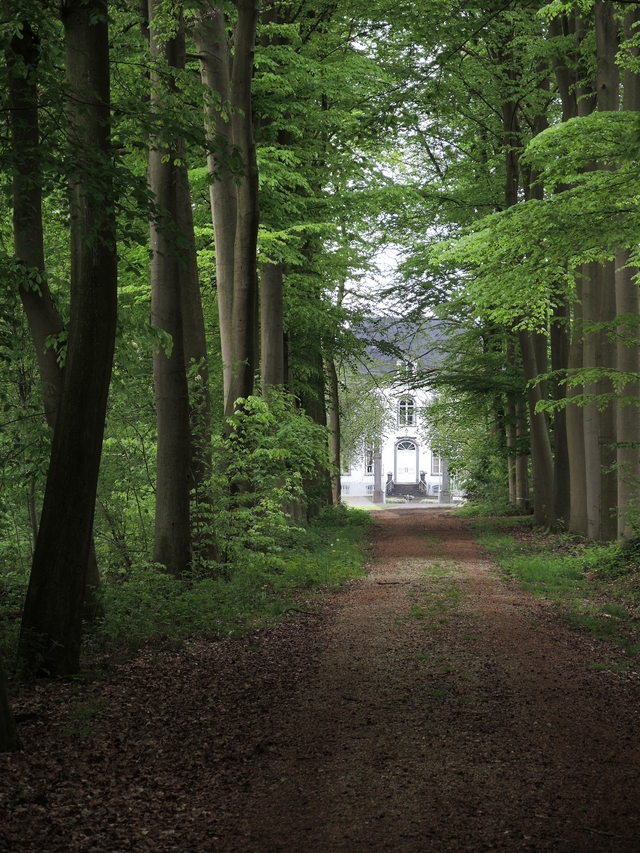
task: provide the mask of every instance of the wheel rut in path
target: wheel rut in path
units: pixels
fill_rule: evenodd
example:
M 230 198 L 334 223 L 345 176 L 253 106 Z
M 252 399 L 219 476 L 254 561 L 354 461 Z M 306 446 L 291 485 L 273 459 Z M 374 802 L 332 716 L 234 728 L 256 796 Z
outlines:
M 371 573 L 338 597 L 323 641 L 313 679 L 300 685 L 273 730 L 274 754 L 266 760 L 242 812 L 234 849 L 270 853 L 278 851 L 418 851 L 463 850 L 640 851 L 639 801 L 638 684 L 632 676 L 591 670 L 595 641 L 566 627 L 549 603 L 535 599 L 499 577 L 492 564 L 482 558 L 465 523 L 445 511 L 403 510 L 377 512 Z

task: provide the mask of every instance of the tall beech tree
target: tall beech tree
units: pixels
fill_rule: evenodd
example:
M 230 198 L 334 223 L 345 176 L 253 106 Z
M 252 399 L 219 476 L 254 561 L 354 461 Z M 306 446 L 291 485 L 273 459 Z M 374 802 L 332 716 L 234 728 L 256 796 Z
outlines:
M 67 675 L 78 671 L 82 623 L 82 606 L 92 528 L 97 482 L 116 329 L 117 271 L 113 177 L 113 156 L 110 137 L 110 84 L 107 4 L 102 0 L 69 0 L 63 8 L 67 93 L 66 104 L 69 163 L 69 187 L 71 211 L 71 301 L 64 383 L 56 422 L 40 527 L 22 619 L 19 652 L 24 670 L 51 675 Z
M 268 394 L 270 387 L 283 387 L 285 382 L 284 329 L 284 265 L 281 257 L 264 257 L 264 252 L 260 267 L 260 375 L 263 394 Z M 291 6 L 276 0 L 263 5 L 261 23 L 267 30 L 267 34 L 262 37 L 262 46 L 265 51 L 271 46 L 277 48 L 288 43 L 282 34 L 283 25 L 289 25 Z M 271 142 L 283 150 L 292 144 L 292 133 L 280 126 L 275 133 L 275 139 Z M 273 121 L 271 117 L 254 116 L 254 123 L 260 128 L 270 127 Z M 274 25 L 276 30 L 275 34 L 269 34 L 269 25 Z M 274 67 L 272 74 L 277 73 Z
M 630 11 L 626 18 L 625 50 L 618 52 L 621 19 L 613 3 L 595 3 L 590 11 L 584 3 L 579 18 L 571 8 L 551 29 L 551 37 L 562 44 L 552 47 L 563 121 L 531 140 L 526 155 L 527 167 L 540 171 L 551 192 L 513 206 L 476 227 L 476 237 L 459 241 L 455 258 L 473 256 L 476 273 L 468 288 L 479 306 L 493 319 L 522 318 L 525 307 L 541 326 L 560 308 L 567 314 L 566 299 L 574 296 L 569 286 L 565 297 L 558 283 L 576 278 L 569 360 L 552 360 L 555 381 L 566 374 L 569 382 L 568 409 L 571 493 L 570 528 L 596 539 L 632 535 L 638 479 L 631 474 L 624 485 L 616 484 L 616 469 L 633 468 L 636 445 L 634 415 L 625 411 L 636 376 L 636 307 L 631 254 L 638 236 L 632 195 L 635 185 L 627 159 L 638 154 L 624 128 L 633 123 L 618 108 L 620 86 L 618 61 L 625 65 L 625 89 L 631 104 L 635 91 L 631 74 L 636 72 Z M 545 387 L 544 353 L 536 351 L 536 384 Z M 623 440 L 615 432 L 620 424 L 627 432 Z M 542 391 L 537 407 L 544 407 L 546 394 Z M 556 404 L 565 406 L 565 398 L 556 396 Z M 615 341 L 614 326 L 618 325 L 619 339 Z M 502 303 L 495 302 L 499 287 Z
M 628 539 L 634 536 L 633 520 L 638 511 L 638 500 L 640 493 L 640 419 L 636 402 L 640 397 L 640 380 L 636 377 L 622 387 L 617 405 L 617 477 L 618 537 Z M 636 278 L 640 272 L 639 268 L 631 264 L 631 249 L 619 249 L 615 256 L 615 285 L 617 326 L 617 370 L 625 374 L 640 377 L 640 305 Z M 640 113 L 640 74 L 637 66 L 624 68 L 622 111 Z M 638 54 L 637 39 L 637 29 L 640 24 L 640 5 L 627 11 L 624 20 L 624 39 L 631 45 L 628 59 L 637 61 Z
M 187 265 L 181 257 L 182 244 L 178 220 L 186 201 L 180 197 L 180 186 L 186 176 L 180 168 L 184 146 L 179 139 L 167 140 L 161 124 L 157 137 L 149 139 L 149 186 L 154 198 L 154 216 L 151 227 L 151 325 L 170 338 L 165 344 L 155 347 L 153 361 L 157 424 L 157 461 L 154 560 L 175 576 L 180 576 L 187 568 L 191 560 L 190 493 L 192 483 L 188 385 L 185 365 L 182 284 Z M 151 109 L 157 116 L 167 95 L 176 96 L 176 85 L 172 74 L 181 64 L 180 57 L 184 55 L 184 33 L 181 26 L 178 33 L 169 37 L 155 26 L 161 7 L 159 0 L 149 0 L 150 51 L 152 59 L 151 88 Z
M 37 75 L 40 61 L 40 39 L 28 21 L 23 20 L 19 32 L 12 38 L 7 55 L 13 170 L 13 225 L 14 253 L 21 266 L 20 296 L 27 319 L 37 358 L 45 418 L 49 427 L 54 430 L 63 381 L 63 371 L 56 346 L 48 344 L 49 339 L 62 339 L 65 327 L 53 302 L 46 273 L 42 213 L 42 176 Z M 100 583 L 94 543 L 92 538 L 88 561 L 85 594 L 85 619 L 91 621 L 101 608 L 96 593 Z M 38 529 L 37 510 L 34 499 L 31 506 L 32 522 L 35 543 Z
M 251 92 L 259 5 L 258 0 L 236 0 L 236 19 L 227 21 L 222 3 L 204 2 L 193 31 L 201 64 L 202 81 L 211 93 L 206 110 L 207 127 L 212 139 L 209 168 L 212 175 L 211 204 L 216 250 L 216 279 L 224 378 L 225 414 L 232 415 L 236 399 L 252 394 L 257 361 L 256 342 L 257 295 L 257 243 L 259 216 L 258 181 L 253 125 Z M 241 158 L 242 174 L 233 176 L 230 169 L 231 156 L 234 152 Z M 230 42 L 227 33 L 228 24 L 232 34 Z
M 616 345 L 608 328 L 602 326 L 596 331 L 585 330 L 585 368 L 592 365 L 602 370 L 593 387 L 584 390 L 595 392 L 599 399 L 588 425 L 585 425 L 585 451 L 587 458 L 587 494 L 588 534 L 590 538 L 611 540 L 617 537 L 617 479 L 615 467 L 616 461 L 616 407 L 613 398 L 613 383 L 606 371 L 616 370 Z M 619 71 L 616 61 L 618 46 L 618 28 L 614 12 L 614 3 L 609 1 L 594 5 L 596 45 L 596 91 L 597 109 L 600 113 L 617 111 L 619 104 Z M 613 324 L 616 312 L 615 265 L 613 259 L 602 263 L 589 265 L 589 280 L 587 289 L 583 289 L 583 318 L 586 323 Z
M 549 37 L 552 42 L 552 61 L 562 112 L 562 121 L 566 122 L 576 117 L 580 111 L 590 111 L 592 106 L 591 92 L 586 90 L 584 78 L 585 69 L 580 47 L 585 35 L 584 21 L 573 11 L 570 15 L 560 15 L 552 19 L 549 26 Z M 568 463 L 569 509 L 568 518 L 564 509 L 557 513 L 572 532 L 586 534 L 587 528 L 584 408 L 570 401 L 566 408 L 567 459 Z M 583 367 L 582 318 L 582 276 L 576 276 L 576 296 L 571 307 L 572 321 L 569 333 L 570 339 L 566 362 L 567 378 Z M 571 382 L 566 390 L 566 396 L 569 401 L 581 398 L 582 387 Z M 562 371 L 563 364 L 554 362 L 551 367 L 555 371 Z M 562 48 L 569 41 L 569 48 Z M 555 475 L 559 475 L 557 465 Z

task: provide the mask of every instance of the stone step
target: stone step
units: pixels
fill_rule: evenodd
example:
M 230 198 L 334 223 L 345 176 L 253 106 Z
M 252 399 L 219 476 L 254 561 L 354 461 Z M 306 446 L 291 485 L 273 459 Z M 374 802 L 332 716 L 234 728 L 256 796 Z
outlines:
M 415 499 L 425 497 L 424 493 L 420 488 L 420 484 L 402 484 L 394 483 L 393 489 L 391 493 L 387 492 L 388 497 L 411 497 Z

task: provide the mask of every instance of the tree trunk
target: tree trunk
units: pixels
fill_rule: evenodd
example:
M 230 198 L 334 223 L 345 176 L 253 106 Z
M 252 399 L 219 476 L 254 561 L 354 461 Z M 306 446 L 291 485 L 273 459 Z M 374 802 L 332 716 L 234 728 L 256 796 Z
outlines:
M 595 398 L 597 391 L 596 382 L 585 382 L 583 391 L 588 400 L 583 409 L 586 487 L 587 536 L 592 539 L 600 539 L 600 453 L 597 405 Z M 597 285 L 596 280 L 601 271 L 601 265 L 594 263 L 583 266 L 585 274 L 582 284 L 582 303 L 583 319 L 585 326 L 597 321 L 596 298 Z M 586 369 L 596 367 L 596 340 L 593 332 L 584 332 L 583 337 L 583 367 Z
M 220 156 L 209 156 L 209 170 L 219 178 L 210 187 L 216 251 L 216 266 L 225 394 L 225 415 L 232 415 L 237 398 L 252 395 L 257 364 L 256 339 L 257 292 L 257 239 L 259 218 L 258 195 L 258 178 L 252 116 L 252 78 L 259 5 L 257 0 L 238 0 L 232 63 L 227 38 L 222 4 L 209 2 L 199 17 L 195 33 L 201 64 L 202 79 L 223 101 L 231 104 L 233 112 L 229 123 L 214 106 L 207 110 L 206 120 L 208 128 L 214 133 L 225 155 L 234 147 L 242 159 L 243 175 L 236 183 L 229 173 L 228 162 L 220 166 Z
M 576 89 L 577 75 L 575 68 L 577 56 L 577 43 L 576 49 L 569 63 L 557 51 L 552 58 L 552 64 L 559 93 L 561 98 L 562 110 L 562 121 L 565 122 L 575 117 L 578 112 L 578 106 Z M 573 15 L 559 15 L 551 19 L 549 26 L 549 39 L 565 38 L 571 35 L 576 36 L 576 21 Z
M 569 401 L 565 410 L 557 409 L 554 415 L 555 449 L 555 497 L 557 514 L 572 532 L 587 534 L 585 449 L 584 438 L 583 408 L 571 403 L 571 399 L 581 395 L 583 390 L 582 386 L 564 388 L 556 381 L 554 389 L 554 399 L 559 400 L 565 395 Z M 577 116 L 589 114 L 593 107 L 592 92 L 587 92 L 583 86 L 577 85 L 585 70 L 580 68 L 581 60 L 580 46 L 586 34 L 584 23 L 577 15 L 560 15 L 550 21 L 549 38 L 573 36 L 575 46 L 569 59 L 565 61 L 558 52 L 552 60 L 556 80 L 562 103 L 562 121 L 565 122 Z M 569 327 L 569 304 L 561 304 L 557 312 L 564 327 L 554 320 L 551 329 L 552 370 L 567 370 L 567 377 L 571 377 L 573 371 L 581 369 L 583 365 L 582 318 L 582 281 L 579 276 L 576 281 L 577 298 L 573 308 L 573 324 Z
M 588 403 L 581 407 L 574 405 L 568 407 L 568 425 L 572 505 L 570 531 L 589 536 L 590 516 L 592 527 L 600 524 L 595 521 L 594 492 L 599 486 L 599 451 L 593 437 L 592 425 L 595 419 L 594 404 Z M 577 301 L 574 305 L 574 325 L 570 355 L 570 369 L 578 370 L 595 364 L 592 344 L 588 341 L 584 332 L 584 326 L 593 312 L 590 304 L 591 296 L 590 284 L 591 270 L 589 265 L 584 265 L 579 268 L 576 284 Z M 581 81 L 576 90 L 576 107 L 578 116 L 583 117 L 590 115 L 596 107 L 595 83 L 589 76 L 590 69 L 580 67 L 578 77 Z M 580 64 L 582 43 L 588 34 L 584 19 L 576 14 L 575 21 L 575 57 Z M 587 395 L 596 391 L 587 385 L 579 385 L 570 390 L 570 398 L 583 394 Z
M 73 169 L 70 179 L 71 211 L 71 304 L 64 387 L 59 406 L 39 532 L 23 614 L 19 652 L 25 670 L 53 676 L 77 672 L 79 666 L 83 598 L 92 527 L 116 327 L 117 277 L 110 129 L 109 53 L 107 11 L 105 0 L 69 0 L 64 9 L 66 62 L 68 137 Z
M 571 508 L 571 475 L 569 463 L 569 451 L 567 431 L 567 408 L 563 407 L 554 409 L 554 496 L 555 514 L 559 528 L 568 529 L 570 524 Z M 553 379 L 553 397 L 555 402 L 562 402 L 566 397 L 566 385 L 561 382 L 561 378 L 566 378 L 569 360 L 569 305 L 567 299 L 559 300 L 554 310 L 550 331 L 550 336 Z
M 339 505 L 341 501 L 341 446 L 339 390 L 338 376 L 333 356 L 329 355 L 326 360 L 326 369 L 328 381 L 329 401 L 329 426 L 330 432 L 329 439 L 330 461 L 332 468 L 331 480 L 332 484 L 332 499 L 335 506 Z
M 39 369 L 45 415 L 49 426 L 54 427 L 62 381 L 62 374 L 55 347 L 46 345 L 47 337 L 61 334 L 65 328 L 52 301 L 45 270 L 42 219 L 42 184 L 38 108 L 38 94 L 35 76 L 39 60 L 39 41 L 28 23 L 23 23 L 22 37 L 14 36 L 7 58 L 9 67 L 9 90 L 14 174 L 13 179 L 13 213 L 14 253 L 25 269 L 24 279 L 19 291 L 33 340 Z M 15 57 L 21 58 L 20 67 L 26 75 L 15 71 Z
M 185 369 L 191 380 L 189 391 L 190 454 L 189 464 L 194 503 L 195 517 L 192 522 L 194 545 L 203 557 L 213 560 L 215 556 L 211 548 L 209 526 L 212 510 L 210 497 L 203 485 L 210 479 L 212 468 L 211 441 L 211 405 L 207 343 L 199 276 L 194 228 L 192 203 L 186 159 L 184 139 L 179 139 L 178 144 L 179 161 L 176 167 L 176 223 L 182 246 L 179 255 L 179 271 Z M 186 52 L 184 35 L 181 31 L 177 40 L 177 64 L 182 71 L 186 66 Z
M 618 523 L 617 516 L 617 496 L 618 492 L 616 462 L 617 453 L 616 448 L 617 437 L 616 430 L 617 407 L 612 396 L 603 409 L 599 402 L 597 415 L 600 467 L 600 539 L 611 541 L 617 538 Z M 611 260 L 601 266 L 601 275 L 597 280 L 599 287 L 597 306 L 598 322 L 614 323 L 616 314 L 615 265 Z M 612 338 L 612 328 L 596 332 L 596 363 L 598 367 L 615 369 L 617 344 Z M 613 380 L 607 376 L 597 380 L 596 390 L 597 396 L 614 394 Z
M 584 408 L 571 402 L 572 398 L 582 396 L 584 389 L 582 385 L 570 385 L 567 391 L 568 403 L 566 411 L 567 442 L 568 450 L 570 493 L 570 515 L 569 528 L 570 532 L 587 535 L 588 528 L 587 507 L 587 494 Z M 570 380 L 576 370 L 583 369 L 583 344 L 582 311 L 583 279 L 576 278 L 576 299 L 574 303 L 568 366 L 568 376 Z
M 315 423 L 327 427 L 327 413 L 325 399 L 325 380 L 324 365 L 319 340 L 309 341 L 306 356 L 309 369 L 309 374 L 304 389 L 300 394 L 300 404 L 304 411 Z M 305 482 L 304 488 L 307 499 L 307 517 L 317 516 L 323 504 L 331 504 L 333 498 L 331 484 L 325 469 L 319 470 L 317 476 Z
M 263 395 L 267 395 L 270 387 L 283 387 L 285 382 L 284 367 L 284 333 L 283 310 L 283 271 L 281 263 L 263 263 L 261 267 L 260 296 L 261 360 L 261 378 Z
M 211 176 L 210 195 L 215 246 L 216 282 L 220 329 L 225 407 L 226 412 L 230 392 L 233 358 L 233 339 L 232 326 L 234 271 L 234 251 L 237 215 L 237 198 L 236 185 L 227 161 L 233 149 L 233 131 L 231 122 L 212 98 L 205 107 L 205 121 L 211 142 L 211 149 L 207 156 L 208 168 Z M 230 55 L 222 4 L 208 2 L 199 16 L 193 33 L 199 55 L 202 83 L 213 93 L 217 94 L 222 104 L 231 103 Z
M 284 386 L 285 381 L 284 364 L 284 312 L 283 289 L 283 263 L 273 258 L 269 258 L 262 262 L 260 270 L 260 331 L 261 335 L 260 350 L 262 394 L 267 394 L 270 386 Z M 268 1 L 262 4 L 261 25 L 285 24 L 289 22 L 289 10 L 284 8 L 280 0 Z M 271 46 L 282 46 L 287 41 L 278 34 L 272 35 L 263 35 L 261 44 L 265 49 Z M 276 133 L 277 144 L 283 147 L 290 146 L 293 140 L 290 132 L 281 129 Z M 274 120 L 270 117 L 254 116 L 254 123 L 256 131 L 270 126 Z M 280 223 L 269 222 L 268 227 L 277 229 Z
M 638 534 L 638 520 L 640 489 L 640 415 L 637 402 L 640 397 L 640 381 L 628 382 L 621 391 L 621 396 L 627 400 L 618 400 L 617 415 L 618 535 L 621 539 L 628 539 Z M 637 318 L 640 313 L 638 286 L 633 279 L 639 272 L 638 267 L 628 267 L 630 252 L 626 250 L 618 250 L 615 262 L 616 314 L 633 317 L 636 321 L 621 321 L 617 328 L 617 367 L 620 372 L 640 374 L 640 338 Z M 624 71 L 622 110 L 640 112 L 640 76 L 629 69 Z M 636 8 L 627 12 L 624 23 L 625 38 L 629 39 L 637 33 L 636 25 L 640 20 L 640 9 Z M 636 47 L 633 54 L 639 54 Z
M 522 444 L 526 441 L 529 436 L 527 409 L 526 403 L 518 403 L 516 406 L 516 437 L 518 448 L 516 459 L 516 505 L 521 509 L 528 512 L 530 508 L 529 476 L 528 472 L 529 464 L 529 456 L 522 452 Z
M 505 413 L 505 435 L 508 454 L 507 459 L 508 472 L 509 504 L 517 506 L 517 461 L 518 450 L 517 446 L 516 407 L 516 403 L 513 395 L 507 395 L 507 401 Z M 505 355 L 507 363 L 513 365 L 515 361 L 512 342 L 507 343 Z
M 184 164 L 177 167 L 177 224 L 185 249 L 181 254 L 179 271 L 185 369 L 187 373 L 189 408 L 189 468 L 193 514 L 190 515 L 192 546 L 201 558 L 212 560 L 217 559 L 211 544 L 210 526 L 213 512 L 210 490 L 206 487 L 212 472 L 211 429 L 211 402 L 206 334 L 196 254 L 192 208 L 187 169 Z
M 52 301 L 45 270 L 42 213 L 42 179 L 37 86 L 35 76 L 39 62 L 39 41 L 27 21 L 22 27 L 22 37 L 14 36 L 7 55 L 12 142 L 13 182 L 13 221 L 14 253 L 25 269 L 25 277 L 19 290 L 34 346 L 38 365 L 44 413 L 48 425 L 53 431 L 64 378 L 55 346 L 47 346 L 47 338 L 61 335 L 64 330 L 62 321 Z M 86 577 L 84 620 L 91 622 L 96 615 L 103 612 L 97 595 L 100 579 L 92 540 Z M 35 503 L 35 482 L 31 483 L 29 508 L 35 547 L 38 527 Z M 20 57 L 22 73 L 15 73 L 15 57 Z
M 258 177 L 252 115 L 252 79 L 259 5 L 258 0 L 237 0 L 238 17 L 235 32 L 233 65 L 231 79 L 232 102 L 235 109 L 232 120 L 234 142 L 242 156 L 244 174 L 237 186 L 237 218 L 234 251 L 234 278 L 232 323 L 233 345 L 233 365 L 229 398 L 225 414 L 232 415 L 235 399 L 252 395 L 257 364 L 257 354 L 255 349 L 257 305 L 257 242 L 259 219 L 258 194 Z
M 155 525 L 153 559 L 177 578 L 188 568 L 191 557 L 190 519 L 190 491 L 193 480 L 190 471 L 191 451 L 188 390 L 185 366 L 181 283 L 186 274 L 188 262 L 181 260 L 181 244 L 178 220 L 179 169 L 176 163 L 179 153 L 180 142 L 167 143 L 159 137 L 150 141 L 148 177 L 155 204 L 154 218 L 151 224 L 151 326 L 171 336 L 170 347 L 155 347 L 153 358 L 154 385 L 157 421 L 157 467 Z M 165 59 L 169 67 L 177 68 L 182 50 L 180 42 L 185 36 L 180 33 L 161 46 L 154 31 L 154 19 L 159 8 L 159 0 L 150 0 L 151 54 L 155 60 Z M 160 76 L 154 71 L 151 77 L 151 104 L 157 109 L 164 96 Z
M 515 413 L 516 411 L 514 403 L 508 403 L 506 410 L 506 421 L 505 428 L 508 453 L 507 459 L 508 471 L 509 503 L 514 506 L 517 504 L 516 471 L 516 432 Z
M 530 425 L 534 499 L 534 520 L 537 525 L 551 527 L 555 525 L 553 498 L 553 484 L 554 480 L 553 463 L 547 417 L 545 412 L 535 413 L 536 406 L 542 399 L 540 385 L 527 384 L 527 395 Z M 524 372 L 527 383 L 539 376 L 540 372 L 537 365 L 533 333 L 523 329 L 518 334 L 521 349 Z
M 616 427 L 616 406 L 613 399 L 614 388 L 611 378 L 603 377 L 596 381 L 596 395 L 610 395 L 611 399 L 604 405 L 598 404 L 596 417 L 599 447 L 600 480 L 599 523 L 599 538 L 609 541 L 616 538 L 618 526 L 617 516 Z M 619 107 L 619 75 L 616 59 L 618 47 L 618 30 L 613 2 L 595 3 L 596 57 L 597 62 L 596 83 L 598 111 L 616 111 Z M 593 279 L 594 320 L 599 323 L 613 323 L 616 314 L 615 297 L 615 266 L 613 262 L 605 262 Z M 612 328 L 606 328 L 594 333 L 595 343 L 595 366 L 604 369 L 616 369 L 616 345 L 612 338 Z
M 553 527 L 555 523 L 553 492 L 554 472 L 547 413 L 535 413 L 536 404 L 544 398 L 546 382 L 527 386 L 527 399 L 529 412 L 535 524 Z M 505 183 L 505 207 L 509 208 L 518 202 L 519 167 L 519 153 L 522 143 L 517 118 L 518 102 L 506 100 L 502 105 L 503 133 L 506 172 Z M 538 377 L 542 371 L 538 367 L 536 355 L 545 363 L 540 366 L 546 369 L 546 336 L 522 329 L 518 334 L 525 377 L 528 383 Z M 541 195 L 542 189 L 529 180 L 526 195 Z M 541 116 L 536 119 L 535 133 L 544 127 L 545 118 Z M 504 58 L 509 68 L 513 69 L 513 57 L 511 52 Z M 509 76 L 514 79 L 514 72 L 510 69 Z

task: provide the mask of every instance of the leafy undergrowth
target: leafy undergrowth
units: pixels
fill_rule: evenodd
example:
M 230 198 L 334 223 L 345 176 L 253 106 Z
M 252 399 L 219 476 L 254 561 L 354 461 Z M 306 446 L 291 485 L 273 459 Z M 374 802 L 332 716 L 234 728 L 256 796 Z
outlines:
M 629 657 L 637 655 L 640 651 L 640 543 L 593 543 L 571 534 L 547 534 L 531 528 L 531 519 L 513 519 L 480 520 L 473 524 L 478 542 L 498 564 L 506 576 L 517 579 L 524 589 L 559 606 L 566 620 L 573 627 L 589 631 L 599 639 L 613 642 Z M 594 662 L 594 669 L 620 668 L 620 663 Z
M 101 592 L 105 616 L 84 634 L 84 668 L 108 667 L 113 659 L 130 655 L 146 643 L 158 648 L 177 649 L 185 638 L 199 636 L 214 638 L 235 637 L 271 624 L 288 613 L 307 607 L 314 595 L 328 588 L 336 588 L 348 579 L 362 575 L 366 554 L 364 534 L 371 521 L 369 514 L 359 509 L 341 507 L 323 512 L 307 529 L 292 529 L 290 541 L 275 553 L 246 552 L 246 559 L 240 564 L 197 576 L 188 576 L 178 580 L 159 571 L 149 564 L 134 565 L 121 575 L 104 579 Z M 26 590 L 26 579 L 12 573 L 0 577 L 0 648 L 9 665 L 15 654 L 21 607 Z
M 469 500 L 456 511 L 456 516 L 466 518 L 505 517 L 512 516 L 525 517 L 529 513 L 501 499 L 487 500 Z

